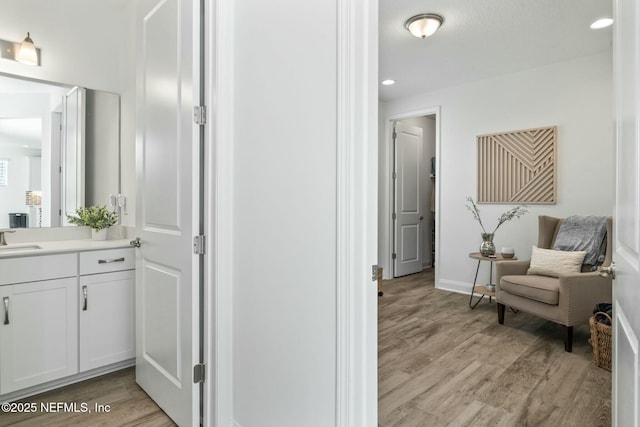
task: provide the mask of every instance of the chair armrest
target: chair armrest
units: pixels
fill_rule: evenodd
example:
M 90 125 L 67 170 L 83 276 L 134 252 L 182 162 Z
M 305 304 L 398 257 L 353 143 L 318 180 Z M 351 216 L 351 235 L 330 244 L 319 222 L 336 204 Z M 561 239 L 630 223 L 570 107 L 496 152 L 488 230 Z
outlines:
M 589 318 L 592 314 L 594 307 L 597 303 L 612 301 L 612 282 L 611 278 L 603 277 L 599 276 L 598 272 L 587 272 L 564 275 L 559 276 L 559 305 L 561 309 L 567 316 L 565 320 L 567 325 L 570 326 L 587 323 Z
M 530 261 L 500 261 L 496 263 L 496 283 L 499 283 L 501 276 L 516 275 L 526 275 L 530 265 Z

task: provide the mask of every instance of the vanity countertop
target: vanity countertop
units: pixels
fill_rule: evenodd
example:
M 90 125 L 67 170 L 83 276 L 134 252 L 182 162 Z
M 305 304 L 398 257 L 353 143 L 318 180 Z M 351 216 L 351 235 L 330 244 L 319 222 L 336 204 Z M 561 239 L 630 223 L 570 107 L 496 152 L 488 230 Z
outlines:
M 6 246 L 0 246 L 0 259 L 30 256 L 34 256 L 55 253 L 85 251 L 130 247 L 129 239 L 118 239 L 101 241 L 89 239 L 83 239 L 81 240 L 69 240 L 49 241 L 22 243 L 10 244 Z

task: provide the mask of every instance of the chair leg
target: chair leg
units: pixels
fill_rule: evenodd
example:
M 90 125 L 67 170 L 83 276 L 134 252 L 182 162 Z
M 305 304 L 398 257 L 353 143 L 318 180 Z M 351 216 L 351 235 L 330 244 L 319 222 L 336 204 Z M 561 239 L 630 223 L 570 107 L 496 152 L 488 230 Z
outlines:
M 498 319 L 498 323 L 500 324 L 504 324 L 504 318 L 506 306 L 504 304 L 498 303 L 497 302 Z
M 573 328 L 572 326 L 568 326 L 562 325 L 564 342 L 565 351 L 568 352 L 572 352 L 573 332 Z

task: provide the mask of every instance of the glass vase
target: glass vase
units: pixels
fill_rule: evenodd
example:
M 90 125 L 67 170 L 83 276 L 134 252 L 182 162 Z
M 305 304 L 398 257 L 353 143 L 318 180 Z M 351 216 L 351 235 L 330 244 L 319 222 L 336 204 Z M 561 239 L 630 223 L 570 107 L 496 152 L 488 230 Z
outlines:
M 493 242 L 494 234 L 492 233 L 481 233 L 482 239 L 483 240 L 480 246 L 480 254 L 486 257 L 491 255 L 495 255 L 496 250 L 495 246 Z

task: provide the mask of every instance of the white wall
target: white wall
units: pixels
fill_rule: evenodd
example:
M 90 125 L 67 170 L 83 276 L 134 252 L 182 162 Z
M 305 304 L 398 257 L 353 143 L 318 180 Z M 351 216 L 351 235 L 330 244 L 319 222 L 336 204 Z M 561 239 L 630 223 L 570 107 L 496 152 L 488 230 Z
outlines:
M 271 2 L 235 1 L 236 15 L 243 18 L 235 33 L 234 154 L 234 342 L 234 419 L 242 427 L 327 426 L 335 424 L 336 354 L 336 103 L 336 6 L 332 1 L 288 2 L 286 14 Z M 292 20 L 291 16 L 313 16 L 313 19 Z
M 122 192 L 129 197 L 128 206 L 131 210 L 123 218 L 123 225 L 134 225 L 135 187 L 135 127 L 135 92 L 125 91 L 135 84 L 135 62 L 133 50 L 133 27 L 130 13 L 133 2 L 125 0 L 99 1 L 88 2 L 84 0 L 9 0 L 2 3 L 3 10 L 0 16 L 0 39 L 21 42 L 29 31 L 36 46 L 41 49 L 41 66 L 33 67 L 6 59 L 0 59 L 0 72 L 70 85 L 75 85 L 120 94 L 126 92 L 122 97 L 122 142 L 123 147 Z
M 437 106 L 441 107 L 441 135 L 439 183 L 440 195 L 440 245 L 436 262 L 437 286 L 464 292 L 470 291 L 475 263 L 468 258 L 468 253 L 477 251 L 480 243 L 480 227 L 465 208 L 465 196 L 476 197 L 476 136 L 489 133 L 556 125 L 558 129 L 558 203 L 554 205 L 530 205 L 528 214 L 522 218 L 505 224 L 499 229 L 494 240 L 496 247 L 513 246 L 519 259 L 529 259 L 532 245 L 537 242 L 537 216 L 542 214 L 562 217 L 573 214 L 612 215 L 614 191 L 614 158 L 612 106 L 612 70 L 611 51 L 552 65 L 445 89 L 383 104 L 385 117 Z M 492 228 L 500 214 L 513 205 L 480 205 L 482 220 Z M 380 151 L 383 162 L 388 160 L 389 150 L 381 137 Z M 384 203 L 390 199 L 381 187 L 380 201 Z M 489 272 L 481 270 L 481 281 Z
M 122 30 L 123 24 L 121 10 L 125 2 L 87 2 L 83 0 L 9 0 L 2 3 L 3 9 L 0 21 L 0 39 L 21 42 L 29 31 L 37 48 L 41 48 L 41 67 L 29 66 L 5 59 L 0 60 L 0 71 L 70 85 L 77 85 L 103 91 L 119 92 L 121 87 L 120 61 L 118 60 L 126 35 Z
M 135 227 L 136 187 L 136 154 L 135 150 L 136 142 L 136 88 L 137 46 L 130 40 L 135 40 L 136 27 L 135 12 L 136 2 L 127 1 L 122 12 L 125 19 L 122 30 L 124 34 L 129 34 L 129 42 L 125 42 L 121 52 L 120 72 L 122 76 L 121 99 L 121 139 L 120 143 L 121 193 L 126 196 L 126 207 L 121 213 L 121 221 L 124 226 Z

